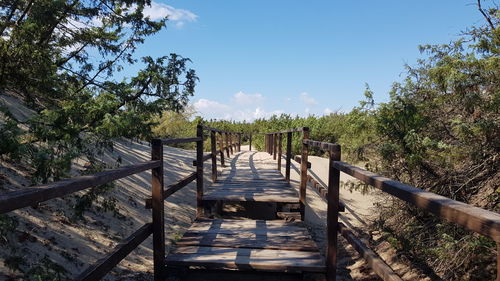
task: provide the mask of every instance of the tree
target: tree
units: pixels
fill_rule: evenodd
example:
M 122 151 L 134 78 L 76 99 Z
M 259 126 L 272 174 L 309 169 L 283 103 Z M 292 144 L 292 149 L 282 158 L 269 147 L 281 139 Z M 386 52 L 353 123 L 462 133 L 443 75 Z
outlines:
M 70 160 L 82 153 L 92 155 L 96 148 L 111 145 L 110 139 L 118 137 L 147 137 L 151 136 L 152 117 L 166 110 L 178 111 L 183 109 L 194 92 L 197 78 L 194 70 L 188 68 L 189 59 L 173 54 L 159 58 L 145 57 L 138 59 L 133 56 L 135 50 L 147 37 L 156 33 L 165 26 L 167 18 L 155 21 L 145 15 L 144 8 L 151 4 L 151 0 L 0 0 L 0 90 L 15 94 L 24 100 L 37 113 L 27 123 L 29 130 L 23 137 L 30 148 L 31 161 L 41 166 L 55 166 L 38 169 L 35 173 L 37 179 L 43 182 L 59 178 L 66 173 L 56 174 L 56 170 L 67 171 Z M 114 74 L 128 65 L 141 62 L 145 67 L 132 77 L 119 81 L 113 79 Z

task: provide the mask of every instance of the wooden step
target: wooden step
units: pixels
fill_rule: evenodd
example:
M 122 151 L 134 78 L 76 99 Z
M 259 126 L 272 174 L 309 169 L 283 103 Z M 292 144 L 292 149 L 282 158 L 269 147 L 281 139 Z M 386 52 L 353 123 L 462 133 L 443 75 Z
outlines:
M 166 259 L 167 265 L 184 266 L 199 266 L 209 269 L 223 269 L 256 270 L 282 272 L 323 272 L 325 268 L 325 263 L 315 243 L 312 239 L 302 222 L 287 222 L 280 220 L 265 221 L 261 220 L 217 220 L 201 219 L 196 221 L 177 243 L 174 249 L 168 255 Z

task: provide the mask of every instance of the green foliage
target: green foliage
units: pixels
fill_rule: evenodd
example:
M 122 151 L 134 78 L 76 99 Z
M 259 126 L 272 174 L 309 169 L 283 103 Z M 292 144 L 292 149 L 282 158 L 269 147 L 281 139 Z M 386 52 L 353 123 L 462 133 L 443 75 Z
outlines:
M 145 38 L 158 32 L 166 25 L 166 19 L 153 21 L 143 15 L 144 6 L 151 4 L 148 0 L 91 1 L 40 0 L 0 1 L 0 91 L 18 94 L 35 113 L 26 124 L 28 131 L 23 133 L 17 129 L 15 122 L 8 121 L 3 124 L 0 135 L 7 140 L 1 144 L 0 151 L 2 155 L 20 156 L 20 138 L 29 144 L 27 158 L 21 159 L 34 168 L 34 181 L 46 182 L 66 176 L 72 159 L 83 154 L 88 156 L 99 152 L 100 145 L 109 143 L 111 139 L 120 137 L 135 138 L 151 138 L 152 118 L 166 110 L 181 111 L 187 104 L 189 97 L 193 95 L 198 78 L 193 70 L 188 68 L 190 60 L 175 54 L 154 58 L 147 56 L 139 59 L 132 56 L 138 45 L 144 42 Z M 119 81 L 112 79 L 117 71 L 138 62 L 144 67 L 137 74 Z

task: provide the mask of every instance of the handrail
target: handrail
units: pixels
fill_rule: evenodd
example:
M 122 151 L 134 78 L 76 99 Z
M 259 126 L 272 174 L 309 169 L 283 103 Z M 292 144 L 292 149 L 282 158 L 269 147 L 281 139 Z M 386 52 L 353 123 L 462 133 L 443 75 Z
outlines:
M 430 192 L 390 179 L 340 161 L 334 161 L 333 166 L 337 169 L 381 190 L 409 203 L 419 208 L 430 212 L 444 219 L 462 226 L 468 229 L 492 238 L 495 242 L 500 242 L 500 214 L 486 210 L 461 202 Z
M 0 194 L 0 214 L 6 213 L 18 209 L 29 206 L 33 206 L 41 202 L 60 197 L 88 188 L 97 186 L 147 170 L 160 166 L 160 161 L 154 161 L 154 160 L 100 172 L 90 175 L 81 176 L 55 182 L 26 189 Z
M 307 158 L 310 147 L 318 148 L 329 153 L 329 170 L 328 189 L 322 188 L 318 190 L 321 196 L 327 197 L 327 228 L 328 236 L 327 259 L 326 263 L 328 280 L 335 280 L 336 256 L 337 239 L 335 233 L 339 232 L 346 237 L 351 244 L 366 258 L 374 271 L 384 280 L 401 280 L 393 271 L 368 248 L 355 238 L 345 225 L 338 223 L 338 212 L 343 208 L 339 199 L 340 175 L 341 171 L 415 206 L 432 213 L 443 219 L 462 226 L 467 229 L 491 238 L 497 243 L 497 248 L 500 249 L 500 214 L 476 207 L 387 178 L 381 176 L 340 161 L 341 145 L 332 143 L 310 140 L 307 126 L 302 138 L 302 156 L 291 155 L 291 142 L 292 132 L 298 131 L 296 129 L 264 134 L 265 138 L 264 142 L 265 150 L 275 158 L 276 151 L 280 152 L 278 159 L 278 169 L 281 169 L 281 140 L 283 132 L 287 134 L 287 148 L 285 156 L 287 160 L 286 171 L 286 179 L 289 180 L 289 160 L 293 158 L 301 164 L 300 174 L 301 178 L 301 198 L 303 184 L 310 181 L 314 187 L 320 184 L 307 174 L 307 168 L 311 168 Z M 500 271 L 500 255 L 497 255 L 497 266 Z M 500 272 L 496 279 L 500 281 Z
M 103 258 L 99 260 L 90 266 L 88 268 L 75 278 L 75 280 L 82 281 L 88 281 L 99 280 L 103 277 L 115 266 L 124 258 L 131 252 L 140 245 L 143 241 L 149 237 L 152 233 L 153 228 L 151 223 L 147 223 L 140 228 L 127 238 L 116 246 L 111 253 L 108 254 Z
M 183 143 L 196 142 L 204 139 L 201 138 L 201 139 L 198 137 L 194 137 L 196 138 L 177 138 L 171 139 L 173 138 L 165 139 L 161 139 L 162 144 L 166 145 L 167 144 L 174 144 Z

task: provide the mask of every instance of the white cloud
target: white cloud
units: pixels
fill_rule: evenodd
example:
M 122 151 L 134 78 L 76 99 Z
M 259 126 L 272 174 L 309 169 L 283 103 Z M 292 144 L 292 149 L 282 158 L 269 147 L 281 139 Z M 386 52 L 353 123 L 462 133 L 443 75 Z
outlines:
M 314 98 L 310 97 L 308 93 L 306 92 L 302 92 L 300 95 L 300 100 L 305 103 L 309 105 L 316 105 L 318 104 L 316 100 Z
M 330 114 L 334 112 L 329 108 L 325 108 L 323 112 L 325 115 L 329 115 Z
M 246 94 L 241 91 L 235 94 L 234 94 L 233 98 L 236 103 L 241 105 L 245 105 L 260 104 L 264 99 L 263 95 L 259 93 L 253 94 Z
M 310 111 L 310 108 L 308 107 L 306 107 L 305 110 L 306 115 L 309 115 Z
M 176 27 L 182 27 L 185 22 L 192 22 L 197 20 L 198 16 L 192 12 L 188 10 L 175 8 L 169 5 L 152 1 L 150 6 L 146 6 L 143 12 L 144 16 L 148 17 L 152 20 L 158 20 L 162 19 L 166 17 L 170 21 L 176 22 Z
M 201 116 L 206 119 L 221 119 L 226 120 L 245 121 L 250 122 L 256 119 L 261 118 L 268 118 L 274 115 L 278 115 L 285 112 L 283 110 L 279 110 L 267 111 L 260 107 L 252 108 L 242 108 L 238 109 L 228 105 L 219 102 L 206 99 L 201 99 L 192 104 L 197 112 L 197 114 Z

